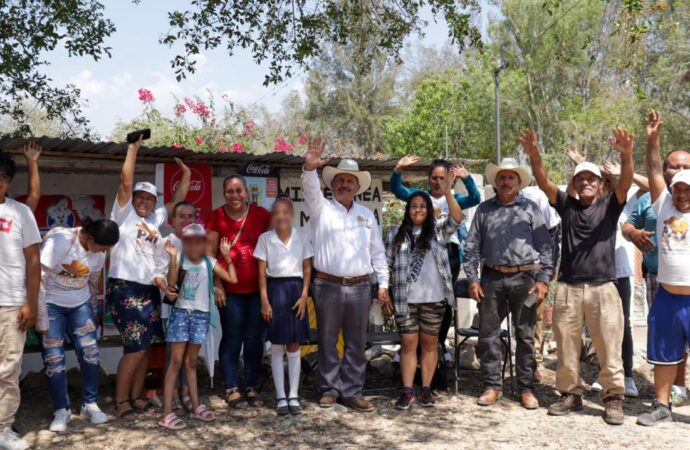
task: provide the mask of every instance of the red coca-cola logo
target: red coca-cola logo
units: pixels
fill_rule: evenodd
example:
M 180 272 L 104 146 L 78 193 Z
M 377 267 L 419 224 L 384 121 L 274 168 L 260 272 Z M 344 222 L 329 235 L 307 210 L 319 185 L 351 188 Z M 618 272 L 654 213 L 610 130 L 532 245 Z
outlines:
M 194 168 L 190 168 L 191 172 L 191 177 L 190 184 L 187 195 L 186 201 L 196 204 L 204 197 L 206 187 L 201 173 Z M 170 180 L 170 184 L 171 194 L 174 194 L 179 187 L 182 175 L 182 171 L 178 169 L 173 174 Z

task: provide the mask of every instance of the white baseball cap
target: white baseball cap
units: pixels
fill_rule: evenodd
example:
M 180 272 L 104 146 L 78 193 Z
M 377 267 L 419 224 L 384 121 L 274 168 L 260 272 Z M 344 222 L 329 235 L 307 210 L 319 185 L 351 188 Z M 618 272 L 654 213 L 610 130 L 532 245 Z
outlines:
M 135 192 L 139 191 L 148 193 L 156 197 L 157 197 L 157 189 L 155 185 L 149 182 L 140 182 L 136 183 L 134 187 L 133 192 Z
M 184 227 L 182 234 L 182 238 L 191 238 L 195 237 L 206 238 L 207 234 L 205 229 L 203 225 L 197 223 L 193 223 Z
M 588 171 L 600 178 L 602 178 L 602 175 L 598 166 L 591 162 L 586 161 L 581 163 L 576 166 L 573 176 L 573 178 L 579 174 L 579 173 Z
M 678 172 L 673 176 L 672 181 L 670 185 L 671 187 L 678 183 L 682 183 L 686 184 L 690 186 L 690 170 L 682 170 Z

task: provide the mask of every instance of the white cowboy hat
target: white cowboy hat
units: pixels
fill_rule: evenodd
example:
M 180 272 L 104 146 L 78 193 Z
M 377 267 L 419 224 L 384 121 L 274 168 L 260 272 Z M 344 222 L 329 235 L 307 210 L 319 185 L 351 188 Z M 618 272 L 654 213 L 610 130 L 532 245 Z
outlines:
M 339 174 L 344 173 L 355 176 L 358 180 L 360 187 L 356 195 L 362 194 L 364 192 L 371 186 L 371 174 L 367 171 L 360 171 L 358 164 L 355 160 L 349 159 L 342 159 L 336 167 L 328 166 L 323 169 L 322 176 L 324 184 L 330 188 L 332 180 Z
M 521 184 L 519 189 L 522 189 L 530 185 L 532 176 L 531 171 L 528 167 L 522 166 L 519 163 L 515 158 L 503 158 L 498 166 L 492 163 L 488 163 L 486 170 L 486 179 L 496 188 L 496 182 L 495 184 L 496 177 L 500 171 L 508 170 L 517 173 L 520 179 Z

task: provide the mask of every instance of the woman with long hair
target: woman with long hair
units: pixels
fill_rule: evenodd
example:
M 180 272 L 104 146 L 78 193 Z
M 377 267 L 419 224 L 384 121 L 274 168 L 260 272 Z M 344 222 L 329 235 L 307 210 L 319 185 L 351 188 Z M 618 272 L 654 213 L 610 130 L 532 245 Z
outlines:
M 395 309 L 395 318 L 401 338 L 401 356 L 400 365 L 403 384 L 403 391 L 396 405 L 397 409 L 407 409 L 415 399 L 413 385 L 417 364 L 417 348 L 421 343 L 421 375 L 422 387 L 420 401 L 423 406 L 434 406 L 435 400 L 431 390 L 431 383 L 438 361 L 438 335 L 447 305 L 454 305 L 454 300 L 451 270 L 446 244 L 464 218 L 460 207 L 452 192 L 455 175 L 451 171 L 439 184 L 448 204 L 449 214 L 437 220 L 434 215 L 432 200 L 426 192 L 418 191 L 411 194 L 406 206 L 404 218 L 401 226 L 389 232 L 387 247 L 387 258 L 392 280 L 392 297 Z

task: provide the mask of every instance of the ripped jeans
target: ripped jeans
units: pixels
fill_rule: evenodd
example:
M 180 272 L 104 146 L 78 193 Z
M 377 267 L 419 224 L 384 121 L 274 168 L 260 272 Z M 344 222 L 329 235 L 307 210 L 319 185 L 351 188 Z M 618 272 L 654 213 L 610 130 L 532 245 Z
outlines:
M 98 397 L 99 377 L 99 350 L 97 344 L 97 329 L 90 302 L 86 302 L 80 306 L 72 308 L 67 308 L 48 303 L 49 329 L 43 337 L 42 346 L 43 359 L 51 397 L 56 409 L 69 409 L 69 401 L 67 389 L 66 366 L 64 344 L 66 334 L 70 336 L 80 365 L 82 398 L 84 403 L 95 403 Z

